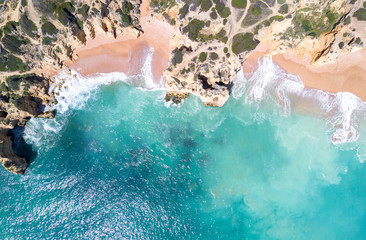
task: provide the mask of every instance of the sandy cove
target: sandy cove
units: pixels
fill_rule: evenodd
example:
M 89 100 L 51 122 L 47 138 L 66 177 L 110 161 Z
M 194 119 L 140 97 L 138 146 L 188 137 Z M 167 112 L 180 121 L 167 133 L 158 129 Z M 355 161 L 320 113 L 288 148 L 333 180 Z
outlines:
M 299 76 L 303 82 L 306 88 L 313 88 L 322 90 L 333 93 L 342 92 L 351 92 L 366 102 L 366 63 L 364 60 L 366 57 L 366 48 L 358 51 L 342 55 L 333 63 L 324 65 L 320 67 L 311 66 L 308 59 L 299 58 L 295 53 L 278 54 L 272 56 L 273 61 L 288 73 L 291 73 Z M 257 68 L 259 58 L 269 54 L 268 50 L 269 47 L 261 43 L 254 52 L 244 61 L 243 68 L 245 73 L 249 74 Z
M 82 75 L 87 76 L 99 73 L 123 72 L 129 75 L 133 75 L 139 73 L 143 65 L 147 52 L 153 49 L 152 61 L 151 65 L 153 70 L 154 81 L 160 82 L 163 73 L 168 66 L 171 49 L 170 46 L 170 40 L 176 33 L 177 29 L 162 19 L 152 18 L 150 14 L 150 9 L 147 1 L 143 1 L 141 8 L 141 25 L 144 32 L 139 38 L 132 36 L 119 36 L 115 39 L 99 36 L 92 40 L 86 42 L 86 46 L 74 52 L 78 59 L 69 67 L 80 72 Z
M 82 75 L 87 76 L 99 73 L 119 72 L 123 72 L 129 75 L 133 75 L 139 72 L 143 66 L 147 51 L 153 47 L 152 66 L 152 70 L 155 82 L 160 82 L 164 72 L 168 65 L 171 50 L 170 41 L 177 31 L 176 27 L 170 25 L 163 19 L 152 18 L 149 14 L 149 5 L 145 4 L 141 6 L 141 25 L 144 32 L 138 39 L 132 36 L 119 36 L 115 39 L 99 36 L 94 39 L 87 42 L 86 46 L 76 51 L 77 60 L 70 67 L 79 71 Z M 320 67 L 314 67 L 309 64 L 303 59 L 299 59 L 294 53 L 278 54 L 273 56 L 273 61 L 287 72 L 300 76 L 306 88 L 312 88 L 319 89 L 333 93 L 342 92 L 351 92 L 366 102 L 366 60 L 366 48 L 359 51 L 345 54 L 339 57 L 337 61 L 331 64 L 327 64 Z M 249 75 L 256 70 L 258 59 L 268 54 L 268 47 L 261 43 L 244 62 L 243 67 L 244 72 Z

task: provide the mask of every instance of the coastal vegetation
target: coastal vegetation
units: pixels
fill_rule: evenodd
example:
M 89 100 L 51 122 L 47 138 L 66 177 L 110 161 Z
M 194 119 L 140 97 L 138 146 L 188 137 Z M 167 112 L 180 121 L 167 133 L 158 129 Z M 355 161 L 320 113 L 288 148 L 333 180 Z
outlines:
M 176 2 L 175 0 L 151 0 L 150 5 L 153 9 L 155 11 L 161 13 L 167 10 L 168 9 L 170 9 L 178 4 Z
M 233 37 L 232 52 L 236 54 L 239 54 L 245 51 L 250 51 L 254 49 L 258 44 L 258 42 L 254 40 L 254 35 L 251 33 L 239 33 Z
M 295 31 L 294 35 L 307 35 L 315 37 L 319 36 L 323 33 L 329 32 L 333 27 L 339 18 L 340 16 L 333 8 L 327 7 L 323 9 L 319 9 L 314 7 L 315 8 L 311 8 L 299 9 L 296 13 L 294 19 L 293 17 L 293 22 Z
M 366 8 L 361 8 L 357 10 L 353 15 L 353 18 L 354 16 L 357 20 L 362 21 L 366 21 Z
M 245 9 L 247 5 L 247 0 L 232 0 L 232 6 L 236 8 L 243 9 Z

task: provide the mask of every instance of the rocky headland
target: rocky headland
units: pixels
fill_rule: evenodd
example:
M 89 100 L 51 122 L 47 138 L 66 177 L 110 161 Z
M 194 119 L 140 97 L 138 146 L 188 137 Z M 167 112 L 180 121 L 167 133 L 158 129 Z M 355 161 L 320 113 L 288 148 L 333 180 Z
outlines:
M 76 0 L 68 2 L 57 0 L 0 0 L 0 161 L 7 170 L 16 173 L 24 173 L 28 165 L 28 161 L 25 157 L 19 156 L 13 151 L 12 130 L 17 126 L 24 126 L 30 117 L 53 117 L 55 113 L 45 111 L 47 105 L 54 103 L 55 99 L 49 87 L 52 83 L 52 75 L 69 66 L 78 59 L 77 50 L 85 46 L 87 42 L 100 36 L 106 36 L 113 39 L 122 36 L 142 39 L 146 33 L 141 20 L 141 9 L 146 10 L 151 19 L 166 22 L 176 29 L 170 41 L 171 52 L 168 66 L 163 74 L 166 88 L 166 101 L 177 103 L 191 94 L 198 95 L 207 106 L 223 106 L 229 97 L 231 88 L 237 73 L 253 51 L 264 45 L 267 55 L 286 54 L 301 60 L 302 63 L 316 68 L 334 62 L 344 54 L 363 49 L 366 36 L 366 2 L 353 0 L 316 0 L 312 1 L 298 0 L 178 0 L 148 1 L 132 0 L 126 1 L 106 0 L 100 1 Z

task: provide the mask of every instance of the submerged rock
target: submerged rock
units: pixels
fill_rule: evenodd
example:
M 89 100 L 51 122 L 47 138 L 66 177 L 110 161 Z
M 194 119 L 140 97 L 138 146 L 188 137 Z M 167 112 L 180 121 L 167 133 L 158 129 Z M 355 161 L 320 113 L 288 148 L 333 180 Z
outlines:
M 176 104 L 178 104 L 182 102 L 182 100 L 183 100 L 189 97 L 189 94 L 187 93 L 169 93 L 167 92 L 165 97 L 165 101 L 167 102 L 171 101 Z

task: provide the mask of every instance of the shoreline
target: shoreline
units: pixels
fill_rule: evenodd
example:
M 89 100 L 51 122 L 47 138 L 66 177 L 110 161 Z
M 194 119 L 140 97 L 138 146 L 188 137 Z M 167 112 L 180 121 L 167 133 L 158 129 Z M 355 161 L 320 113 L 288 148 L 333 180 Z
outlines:
M 144 64 L 148 50 L 154 48 L 151 62 L 154 81 L 159 84 L 163 77 L 163 73 L 168 66 L 170 53 L 171 49 L 170 44 L 170 40 L 174 35 L 176 31 L 174 27 L 157 19 L 152 19 L 144 16 L 145 20 L 144 34 L 138 38 L 130 36 L 119 36 L 115 39 L 99 36 L 92 40 L 87 42 L 86 46 L 76 51 L 77 58 L 75 62 L 69 65 L 70 68 L 76 70 L 86 77 L 99 73 L 122 72 L 129 76 L 139 73 Z M 290 73 L 300 77 L 306 88 L 311 89 L 317 89 L 332 93 L 345 92 L 349 92 L 359 97 L 362 101 L 366 101 L 366 62 L 362 61 L 366 56 L 366 48 L 358 51 L 342 55 L 335 62 L 318 67 L 311 66 L 303 60 L 297 58 L 292 54 L 277 54 L 272 56 L 273 62 L 280 66 L 286 73 Z M 268 51 L 268 47 L 264 45 L 259 45 L 249 56 L 243 63 L 243 70 L 246 76 L 250 76 L 258 68 L 258 59 L 268 55 L 271 56 Z M 161 32 L 157 32 L 158 28 Z
M 273 62 L 283 69 L 287 73 L 299 76 L 307 89 L 316 89 L 331 93 L 348 92 L 353 94 L 365 102 L 366 100 L 366 62 L 362 60 L 366 58 L 366 49 L 364 49 L 342 55 L 333 63 L 326 64 L 319 67 L 312 66 L 307 62 L 305 58 L 299 59 L 294 52 L 271 55 L 269 51 L 270 47 L 264 44 L 260 44 L 243 63 L 244 73 L 250 76 L 258 67 L 258 59 L 265 56 L 272 56 Z
M 149 51 L 153 51 L 152 56 L 151 67 L 154 82 L 158 83 L 165 82 L 163 75 L 168 66 L 170 55 L 172 50 L 170 42 L 174 35 L 178 33 L 177 26 L 172 26 L 162 18 L 152 17 L 150 13 L 150 8 L 147 1 L 144 1 L 140 8 L 141 12 L 141 25 L 144 33 L 137 38 L 131 35 L 119 36 L 114 39 L 103 36 L 97 36 L 95 39 L 87 41 L 85 46 L 75 51 L 76 60 L 67 67 L 77 71 L 85 77 L 94 75 L 99 73 L 122 72 L 129 76 L 140 73 Z M 307 89 L 317 89 L 331 93 L 346 92 L 352 93 L 365 102 L 366 100 L 366 62 L 362 61 L 366 56 L 366 49 L 344 54 L 339 57 L 335 62 L 316 67 L 309 64 L 310 60 L 304 57 L 300 59 L 293 50 L 284 53 L 276 54 L 271 54 L 270 49 L 270 44 L 262 43 L 243 61 L 243 70 L 246 77 L 250 77 L 256 70 L 258 66 L 258 59 L 267 56 L 271 56 L 274 63 L 280 67 L 287 73 L 299 76 Z
M 149 51 L 153 51 L 151 65 L 154 82 L 160 83 L 164 72 L 168 67 L 171 50 L 170 41 L 177 32 L 176 27 L 171 25 L 162 19 L 158 19 L 150 15 L 150 9 L 148 1 L 144 1 L 140 7 L 141 13 L 141 25 L 144 32 L 141 36 L 137 37 L 131 35 L 119 36 L 115 39 L 110 38 L 103 36 L 97 36 L 95 39 L 87 41 L 85 46 L 75 51 L 77 59 L 72 63 L 68 67 L 77 71 L 84 76 L 89 76 L 99 73 L 122 72 L 129 76 L 140 73 Z

